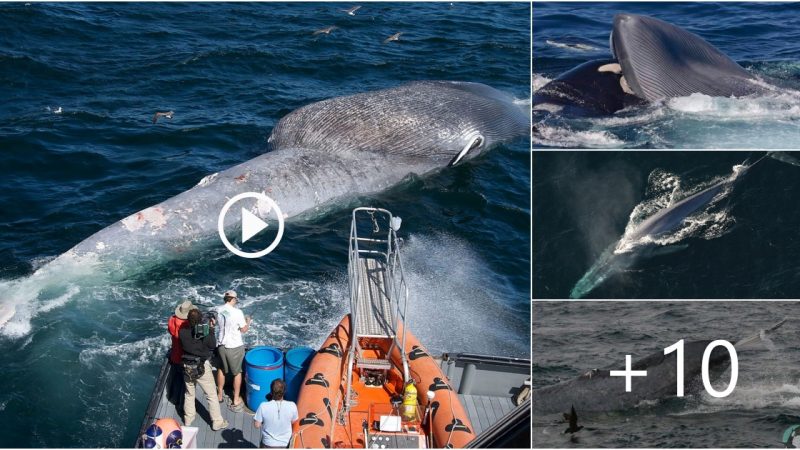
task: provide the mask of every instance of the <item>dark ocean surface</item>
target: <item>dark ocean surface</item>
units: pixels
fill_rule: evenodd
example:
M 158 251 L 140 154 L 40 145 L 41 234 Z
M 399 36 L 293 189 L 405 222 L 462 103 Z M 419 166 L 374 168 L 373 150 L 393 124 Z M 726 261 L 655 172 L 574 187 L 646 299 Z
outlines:
M 779 88 L 772 92 L 735 99 L 696 94 L 620 111 L 609 117 L 572 118 L 548 114 L 534 115 L 533 147 L 579 148 L 796 148 L 800 139 L 800 49 L 796 44 L 800 38 L 800 6 L 796 3 L 715 2 L 587 3 L 533 3 L 533 91 L 586 60 L 610 58 L 609 39 L 614 15 L 623 12 L 653 16 L 699 35 L 763 81 Z
M 571 438 L 563 432 L 567 427 L 560 414 L 535 415 L 533 421 L 533 447 L 643 448 L 656 447 L 676 448 L 783 447 L 782 438 L 785 429 L 800 422 L 800 371 L 797 342 L 800 336 L 797 324 L 797 307 L 795 302 L 590 302 L 535 302 L 533 306 L 533 401 L 536 402 L 536 389 L 572 379 L 596 368 L 625 369 L 625 355 L 630 354 L 634 362 L 654 353 L 659 353 L 679 340 L 726 340 L 733 343 L 767 328 L 786 318 L 784 325 L 746 348 L 737 348 L 738 380 L 733 392 L 725 398 L 714 398 L 703 390 L 680 398 L 674 396 L 658 401 L 647 401 L 627 410 L 604 413 L 576 412 L 582 429 Z M 726 390 L 731 373 L 729 369 L 711 380 L 716 391 Z M 632 378 L 632 384 L 647 382 L 647 377 Z M 569 412 L 571 405 L 566 404 L 563 412 Z
M 180 3 L 158 4 L 0 3 L 0 285 L 7 287 L 31 280 L 34 270 L 99 230 L 128 215 L 189 189 L 201 178 L 264 153 L 271 128 L 284 115 L 300 106 L 330 97 L 395 86 L 410 80 L 439 79 L 481 82 L 510 93 L 523 103 L 530 102 L 529 4 L 367 3 L 353 17 L 341 12 L 352 4 L 202 4 Z M 412 179 L 390 191 L 334 205 L 324 212 L 288 222 L 282 244 L 269 256 L 256 261 L 229 256 L 214 236 L 208 253 L 191 261 L 168 261 L 145 273 L 98 287 L 70 284 L 69 274 L 63 274 L 67 290 L 46 302 L 23 305 L 30 315 L 0 335 L 4 388 L 0 394 L 0 447 L 116 447 L 133 445 L 163 356 L 169 347 L 165 321 L 183 298 L 205 307 L 219 304 L 223 290 L 237 289 L 243 310 L 255 318 L 245 343 L 287 347 L 302 344 L 316 346 L 345 312 L 348 294 L 346 273 L 350 207 L 367 204 L 386 208 L 403 218 L 404 263 L 412 294 L 410 327 L 433 352 L 456 351 L 524 356 L 529 352 L 530 276 L 530 142 L 524 138 L 477 159 L 429 177 Z M 174 111 L 174 118 L 150 123 L 155 111 Z M 311 35 L 327 25 L 338 27 L 329 35 Z M 384 38 L 402 31 L 400 41 L 383 44 Z
M 795 206 L 800 190 L 800 167 L 767 156 L 746 172 L 735 175 L 739 164 L 757 162 L 766 152 L 584 151 L 580 152 L 533 152 L 533 298 L 568 298 L 581 279 L 611 250 L 623 250 L 617 265 L 593 290 L 579 289 L 588 298 L 653 299 L 797 298 L 800 287 L 800 238 L 798 232 L 800 213 Z M 670 231 L 656 238 L 655 242 L 625 241 L 626 231 L 672 204 L 715 183 L 734 177 L 734 181 L 708 204 L 695 211 Z M 622 261 L 626 244 L 635 246 L 627 255 L 635 255 L 627 266 Z

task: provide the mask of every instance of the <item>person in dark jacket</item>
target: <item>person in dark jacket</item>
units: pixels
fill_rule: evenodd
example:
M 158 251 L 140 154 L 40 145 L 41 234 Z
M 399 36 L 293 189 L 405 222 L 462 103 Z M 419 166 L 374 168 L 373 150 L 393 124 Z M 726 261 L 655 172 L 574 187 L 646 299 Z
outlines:
M 210 322 L 211 330 L 207 329 L 203 332 L 201 323 L 203 318 L 201 312 L 197 309 L 192 309 L 188 314 L 189 327 L 179 329 L 179 335 L 184 354 L 183 357 L 185 389 L 184 412 L 184 424 L 190 427 L 196 415 L 195 398 L 195 383 L 201 387 L 206 396 L 210 416 L 212 421 L 211 426 L 212 430 L 216 431 L 227 428 L 229 424 L 222 416 L 216 394 L 216 388 L 209 360 L 217 346 L 213 327 L 214 321 Z
M 168 331 L 171 337 L 171 348 L 169 358 L 171 369 L 169 373 L 169 378 L 167 382 L 168 392 L 167 396 L 170 402 L 174 404 L 178 412 L 182 415 L 184 396 L 183 366 L 182 361 L 183 352 L 179 336 L 179 331 L 181 328 L 188 327 L 188 312 L 195 308 L 191 301 L 186 300 L 176 307 L 174 314 L 169 318 L 167 326 Z

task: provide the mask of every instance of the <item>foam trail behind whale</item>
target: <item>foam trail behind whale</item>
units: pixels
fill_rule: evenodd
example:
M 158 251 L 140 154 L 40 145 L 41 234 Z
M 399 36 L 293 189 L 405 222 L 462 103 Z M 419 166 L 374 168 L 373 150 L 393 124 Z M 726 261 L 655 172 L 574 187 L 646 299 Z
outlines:
M 128 278 L 170 260 L 195 257 L 215 241 L 218 213 L 228 199 L 241 192 L 263 192 L 275 200 L 286 218 L 292 218 L 339 200 L 381 191 L 397 184 L 412 174 L 424 175 L 475 157 L 500 143 L 527 135 L 530 129 L 530 118 L 526 109 L 516 103 L 512 96 L 478 83 L 439 81 L 420 81 L 382 90 L 329 99 L 300 108 L 280 120 L 269 137 L 273 151 L 218 173 L 207 176 L 191 189 L 127 217 L 99 231 L 25 278 L 0 282 L 4 295 L 0 302 L 0 324 L 3 334 L 17 336 L 30 331 L 30 319 L 42 305 L 71 292 L 69 286 L 98 285 Z M 236 204 L 266 218 L 268 206 L 249 199 Z M 240 214 L 227 214 L 226 231 L 240 227 Z

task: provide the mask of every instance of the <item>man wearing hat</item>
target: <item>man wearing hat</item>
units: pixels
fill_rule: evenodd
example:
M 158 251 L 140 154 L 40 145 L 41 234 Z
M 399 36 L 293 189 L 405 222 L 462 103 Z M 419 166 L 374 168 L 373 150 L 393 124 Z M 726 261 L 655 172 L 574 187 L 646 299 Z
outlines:
M 224 386 L 226 373 L 234 375 L 233 388 L 233 395 L 229 408 L 236 413 L 243 409 L 243 400 L 240 395 L 242 380 L 242 367 L 244 356 L 244 344 L 241 334 L 248 331 L 251 317 L 245 317 L 242 311 L 236 307 L 238 301 L 237 292 L 230 290 L 225 292 L 223 296 L 224 304 L 217 309 L 218 316 L 217 339 L 219 356 L 222 362 L 223 370 L 217 370 L 217 382 L 218 394 L 222 393 Z
M 178 410 L 182 409 L 183 405 L 184 388 L 182 359 L 183 351 L 179 336 L 179 330 L 183 327 L 189 326 L 187 320 L 189 311 L 195 308 L 191 301 L 185 300 L 176 307 L 174 314 L 170 318 L 168 322 L 168 331 L 171 336 L 172 345 L 169 358 L 171 366 L 168 395 L 168 399 L 175 405 Z

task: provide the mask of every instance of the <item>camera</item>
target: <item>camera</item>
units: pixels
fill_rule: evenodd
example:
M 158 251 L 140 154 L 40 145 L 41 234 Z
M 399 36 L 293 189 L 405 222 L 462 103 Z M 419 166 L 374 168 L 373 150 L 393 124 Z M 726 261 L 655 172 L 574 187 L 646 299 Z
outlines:
M 201 322 L 194 326 L 192 330 L 192 334 L 194 339 L 203 339 L 208 336 L 217 321 L 217 315 L 216 311 L 209 311 L 202 314 Z

